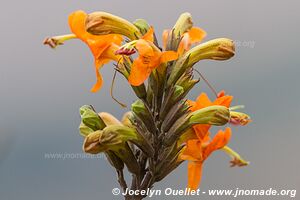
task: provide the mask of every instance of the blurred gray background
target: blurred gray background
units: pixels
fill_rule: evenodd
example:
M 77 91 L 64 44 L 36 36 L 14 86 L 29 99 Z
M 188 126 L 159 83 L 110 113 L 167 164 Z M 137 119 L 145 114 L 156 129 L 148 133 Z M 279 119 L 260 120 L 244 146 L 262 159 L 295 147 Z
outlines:
M 164 29 L 172 27 L 180 13 L 187 11 L 193 15 L 194 23 L 208 32 L 207 40 L 219 37 L 228 37 L 238 42 L 236 56 L 229 61 L 223 62 L 203 61 L 196 66 L 218 90 L 224 89 L 235 97 L 234 103 L 247 105 L 245 111 L 251 115 L 254 121 L 247 127 L 235 127 L 230 146 L 251 162 L 250 166 L 243 168 L 229 168 L 229 158 L 222 152 L 217 152 L 206 161 L 204 170 L 202 189 L 300 189 L 299 164 L 299 115 L 300 111 L 299 100 L 299 63 L 300 23 L 299 1 L 293 0 L 282 1 L 260 0 L 247 1 L 217 0 L 156 1 L 120 0 L 102 1 L 98 0 L 82 1 L 67 0 L 37 1 L 32 0 L 22 1 L 11 0 L 1 2 L 0 22 L 1 26 L 0 67 L 0 200 L 7 200 L 45 200 L 62 199 L 66 200 L 95 199 L 122 199 L 111 194 L 111 189 L 118 186 L 114 171 L 104 159 L 76 159 L 46 159 L 44 154 L 57 153 L 73 155 L 81 152 L 82 138 L 78 132 L 79 119 L 78 108 L 85 104 L 93 104 L 98 111 L 107 111 L 120 118 L 127 109 L 122 109 L 110 97 L 109 90 L 113 69 L 112 64 L 106 65 L 102 71 L 105 81 L 104 89 L 95 94 L 88 92 L 95 80 L 92 56 L 85 44 L 77 40 L 71 41 L 55 50 L 42 45 L 43 39 L 47 36 L 69 33 L 67 21 L 68 13 L 80 9 L 90 12 L 100 10 L 113 13 L 132 21 L 137 18 L 143 18 L 153 25 L 157 33 L 161 33 Z M 184 188 L 187 182 L 186 165 L 183 165 L 162 182 L 156 185 L 155 189 L 175 188 Z M 118 76 L 115 89 L 115 97 L 129 105 L 134 101 L 133 93 L 122 77 Z M 212 94 L 202 81 L 191 93 L 190 98 L 194 99 L 202 91 Z M 187 199 L 187 197 L 170 197 L 162 196 L 151 199 Z M 275 199 L 270 197 L 240 197 L 237 199 Z M 199 196 L 190 199 L 218 199 L 217 197 Z M 280 197 L 277 199 L 288 199 L 288 197 Z M 300 199 L 298 194 L 295 199 Z

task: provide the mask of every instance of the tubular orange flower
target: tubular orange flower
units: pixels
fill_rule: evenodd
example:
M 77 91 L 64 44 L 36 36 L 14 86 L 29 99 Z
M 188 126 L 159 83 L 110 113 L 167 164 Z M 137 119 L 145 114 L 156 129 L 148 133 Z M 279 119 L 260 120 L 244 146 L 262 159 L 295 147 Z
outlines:
M 113 54 L 119 47 L 123 39 L 122 36 L 114 34 L 97 36 L 91 34 L 86 31 L 85 24 L 86 19 L 88 15 L 83 11 L 76 11 L 71 13 L 69 17 L 69 25 L 71 30 L 76 36 L 78 38 L 84 42 L 88 45 L 93 55 L 95 60 L 94 62 L 97 81 L 91 90 L 93 92 L 98 91 L 101 87 L 103 82 L 101 74 L 99 72 L 100 67 L 112 60 L 118 61 L 121 57 L 118 55 Z
M 226 146 L 230 139 L 231 135 L 231 129 L 227 127 L 224 131 L 220 130 L 214 137 L 213 139 L 210 139 L 209 135 L 209 131 L 204 137 L 187 141 L 186 148 L 180 156 L 181 161 L 182 160 L 188 160 L 188 188 L 195 190 L 197 189 L 201 181 L 202 171 L 204 161 L 211 155 L 211 153 L 217 150 L 221 149 L 225 146 Z
M 189 161 L 188 166 L 188 187 L 194 190 L 198 188 L 201 180 L 202 169 L 203 163 L 207 158 L 213 151 L 221 149 L 230 155 L 233 159 L 231 162 L 233 166 L 244 166 L 248 164 L 248 162 L 244 161 L 238 154 L 228 147 L 226 146 L 230 139 L 231 135 L 231 129 L 226 127 L 225 131 L 219 131 L 211 141 L 210 134 L 209 130 L 212 125 L 200 124 L 198 125 L 194 125 L 193 128 L 195 136 L 187 139 L 186 144 L 186 148 L 184 152 L 180 155 L 179 159 Z M 225 95 L 225 90 L 218 93 L 216 100 L 212 102 L 204 92 L 200 94 L 195 102 L 190 100 L 187 102 L 191 106 L 189 111 L 195 111 L 204 108 L 208 106 L 217 105 L 221 105 L 229 108 L 230 105 L 233 98 L 233 96 Z
M 206 33 L 203 29 L 196 27 L 192 27 L 188 32 L 184 33 L 179 44 L 177 51 L 179 55 L 182 55 L 185 51 L 189 50 L 192 44 L 200 42 L 206 37 Z M 164 49 L 165 49 L 167 45 L 167 41 L 170 33 L 171 33 L 171 30 L 165 30 L 163 33 L 163 45 Z
M 178 54 L 176 52 L 172 51 L 162 51 L 152 43 L 154 39 L 153 36 L 154 31 L 152 27 L 148 30 L 148 31 L 141 39 L 133 41 L 132 42 L 127 44 L 127 46 L 132 45 L 136 48 L 139 54 L 139 55 L 134 61 L 131 67 L 131 71 L 129 76 L 128 79 L 129 83 L 134 86 L 138 86 L 142 84 L 149 76 L 154 69 L 160 66 L 160 64 L 165 63 L 169 61 L 175 60 L 178 58 Z M 119 50 L 117 53 L 120 52 Z M 129 50 L 132 51 L 132 49 Z M 123 49 L 122 47 L 121 50 Z

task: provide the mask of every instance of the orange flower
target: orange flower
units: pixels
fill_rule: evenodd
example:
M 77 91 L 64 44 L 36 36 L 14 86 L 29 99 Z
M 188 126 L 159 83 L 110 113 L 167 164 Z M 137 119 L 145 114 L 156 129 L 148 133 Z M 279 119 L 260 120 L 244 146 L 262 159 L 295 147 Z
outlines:
M 185 51 L 189 50 L 192 44 L 202 41 L 206 35 L 206 33 L 203 29 L 196 27 L 192 27 L 188 32 L 184 33 L 179 44 L 177 51 L 179 55 L 182 55 Z M 170 30 L 165 30 L 163 33 L 163 47 L 166 48 L 167 44 L 168 37 L 171 32 Z
M 204 161 L 211 155 L 211 153 L 222 148 L 227 145 L 230 139 L 231 135 L 231 129 L 226 127 L 225 131 L 220 130 L 214 137 L 213 139 L 210 139 L 209 135 L 209 131 L 203 138 L 194 139 L 187 141 L 186 148 L 182 154 L 180 155 L 180 159 L 183 160 L 188 160 L 188 188 L 195 190 L 197 189 L 201 181 L 202 171 Z
M 83 11 L 76 11 L 71 13 L 69 17 L 69 25 L 71 30 L 76 36 L 78 38 L 84 42 L 88 45 L 93 55 L 95 60 L 94 62 L 97 81 L 91 90 L 93 92 L 98 91 L 101 87 L 103 82 L 101 74 L 99 73 L 99 69 L 105 64 L 112 60 L 118 61 L 121 57 L 118 55 L 113 54 L 119 47 L 123 39 L 122 36 L 114 34 L 97 36 L 91 34 L 86 31 L 85 24 L 86 19 L 88 15 Z
M 186 148 L 184 152 L 180 156 L 180 160 L 189 160 L 188 167 L 188 187 L 194 190 L 196 189 L 200 183 L 202 173 L 202 169 L 203 163 L 210 154 L 214 151 L 223 148 L 229 141 L 231 134 L 231 128 L 226 128 L 224 132 L 220 130 L 214 137 L 211 141 L 210 134 L 209 130 L 212 125 L 202 124 L 198 125 L 194 125 L 193 128 L 197 139 L 191 139 L 186 142 Z M 209 106 L 216 105 L 220 105 L 224 106 L 229 107 L 231 102 L 233 98 L 232 96 L 226 95 L 224 91 L 221 91 L 218 95 L 217 99 L 213 103 L 204 92 L 200 94 L 195 102 L 190 100 L 187 102 L 191 106 L 189 111 L 195 111 Z
M 178 54 L 176 52 L 170 51 L 163 51 L 163 52 L 157 47 L 153 44 L 153 28 L 151 27 L 148 31 L 141 39 L 134 41 L 133 40 L 134 45 L 137 50 L 139 54 L 139 55 L 134 61 L 131 67 L 131 71 L 129 76 L 128 79 L 129 83 L 134 86 L 138 86 L 142 84 L 149 76 L 154 69 L 158 67 L 163 63 L 165 63 L 169 61 L 175 60 L 178 58 Z

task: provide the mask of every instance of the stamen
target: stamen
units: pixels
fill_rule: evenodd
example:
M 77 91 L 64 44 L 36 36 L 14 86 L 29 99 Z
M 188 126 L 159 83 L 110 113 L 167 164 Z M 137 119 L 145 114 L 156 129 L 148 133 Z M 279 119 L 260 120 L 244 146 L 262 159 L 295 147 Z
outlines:
M 110 95 L 113 100 L 119 104 L 122 108 L 126 108 L 127 106 L 127 105 L 122 103 L 115 98 L 113 94 L 114 84 L 116 76 L 117 70 L 115 70 L 114 73 L 110 89 Z M 117 64 L 118 67 L 119 63 L 120 59 Z
M 192 69 L 199 74 L 199 75 L 205 82 L 214 94 L 218 99 L 218 94 L 214 88 L 208 81 L 199 71 L 194 68 Z

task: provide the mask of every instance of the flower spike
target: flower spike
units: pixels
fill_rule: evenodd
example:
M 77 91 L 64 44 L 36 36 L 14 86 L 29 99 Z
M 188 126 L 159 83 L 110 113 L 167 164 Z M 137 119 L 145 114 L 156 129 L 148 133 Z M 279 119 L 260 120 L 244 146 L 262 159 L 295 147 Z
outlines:
M 92 106 L 86 105 L 80 108 L 81 121 L 79 128 L 80 134 L 84 137 L 83 151 L 92 154 L 104 153 L 108 159 L 109 163 L 115 168 L 120 186 L 126 193 L 126 189 L 145 191 L 153 187 L 154 183 L 161 181 L 186 160 L 188 164 L 188 192 L 195 190 L 200 186 L 204 162 L 216 151 L 221 150 L 227 153 L 231 158 L 231 166 L 245 166 L 250 164 L 228 146 L 231 136 L 231 129 L 227 127 L 212 134 L 210 127 L 230 124 L 243 126 L 252 121 L 247 114 L 236 111 L 244 106 L 231 106 L 233 96 L 228 95 L 223 91 L 217 92 L 201 73 L 193 67 L 197 62 L 207 59 L 220 61 L 230 59 L 235 53 L 235 47 L 232 39 L 220 38 L 201 43 L 206 36 L 206 32 L 202 28 L 195 27 L 190 13 L 182 13 L 172 28 L 163 32 L 163 42 L 161 48 L 153 28 L 145 19 L 138 19 L 132 23 L 120 17 L 104 12 L 96 12 L 89 14 L 79 10 L 70 14 L 68 20 L 71 33 L 66 35 L 56 36 L 45 39 L 44 43 L 54 49 L 70 39 L 79 39 L 88 46 L 94 58 L 94 67 L 97 81 L 90 91 L 97 92 L 102 86 L 103 82 L 100 70 L 104 64 L 114 61 L 114 73 L 110 90 L 111 97 L 122 106 L 126 106 L 114 97 L 113 90 L 116 73 L 121 73 L 128 82 L 137 98 L 132 103 L 130 109 L 120 121 L 110 114 L 105 112 L 97 113 Z M 211 100 L 205 93 L 201 93 L 196 100 L 188 100 L 187 95 L 199 81 L 204 81 L 213 92 L 215 100 Z M 125 166 L 132 176 L 131 186 L 128 185 L 123 171 Z M 147 195 L 136 194 L 125 196 L 126 199 L 144 199 Z M 200 77 L 193 77 L 197 72 Z

